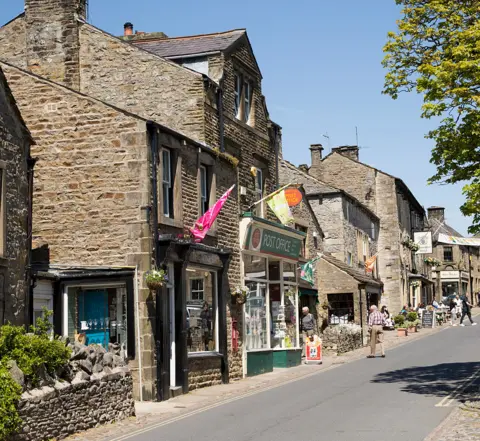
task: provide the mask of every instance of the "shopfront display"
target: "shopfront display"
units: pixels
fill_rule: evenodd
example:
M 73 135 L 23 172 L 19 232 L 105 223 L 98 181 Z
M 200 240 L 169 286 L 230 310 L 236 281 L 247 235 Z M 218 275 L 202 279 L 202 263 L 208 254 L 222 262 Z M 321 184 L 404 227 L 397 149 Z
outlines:
M 245 304 L 245 348 L 247 352 L 247 375 L 255 375 L 265 371 L 265 365 L 271 364 L 271 370 L 275 367 L 287 367 L 298 365 L 301 360 L 301 353 L 299 333 L 298 300 L 299 267 L 298 262 L 303 234 L 281 226 L 282 230 L 264 224 L 256 218 L 257 222 L 251 222 L 246 229 L 243 255 L 244 283 L 248 290 L 247 300 Z

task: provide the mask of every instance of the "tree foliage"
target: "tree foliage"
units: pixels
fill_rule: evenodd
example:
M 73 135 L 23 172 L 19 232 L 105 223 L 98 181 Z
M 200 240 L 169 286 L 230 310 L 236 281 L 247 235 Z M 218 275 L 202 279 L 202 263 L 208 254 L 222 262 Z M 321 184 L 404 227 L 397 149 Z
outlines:
M 431 162 L 437 166 L 437 173 L 428 181 L 451 184 L 461 182 L 465 184 L 462 190 L 467 199 L 461 207 L 463 215 L 473 215 L 473 224 L 468 231 L 472 233 L 480 232 L 480 30 L 480 0 L 395 0 L 402 8 L 402 18 L 397 22 L 398 28 L 396 32 L 390 32 L 384 50 L 386 54 L 382 64 L 388 71 L 385 78 L 384 93 L 396 99 L 400 93 L 414 91 L 423 95 L 422 118 L 440 117 L 440 124 L 425 136 L 435 142 Z

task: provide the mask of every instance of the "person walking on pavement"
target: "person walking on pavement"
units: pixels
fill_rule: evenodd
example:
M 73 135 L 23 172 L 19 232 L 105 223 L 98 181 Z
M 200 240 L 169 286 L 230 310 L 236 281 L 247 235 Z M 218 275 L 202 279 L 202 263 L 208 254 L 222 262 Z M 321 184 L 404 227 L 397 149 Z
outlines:
M 376 305 L 372 305 L 370 308 L 370 314 L 368 319 L 368 323 L 370 335 L 370 341 L 371 353 L 367 358 L 376 358 L 376 348 L 377 342 L 380 346 L 382 358 L 385 358 L 385 354 L 383 342 L 384 338 L 383 328 L 385 325 L 385 319 L 384 315 L 378 310 Z
M 462 323 L 466 315 L 469 319 L 473 327 L 477 324 L 472 320 L 471 312 L 471 308 L 472 306 L 468 301 L 465 295 L 464 294 L 461 298 L 462 304 L 462 315 L 460 321 L 460 326 L 466 326 Z
M 456 322 L 457 314 L 457 302 L 456 298 L 451 298 L 450 301 L 449 307 L 450 309 L 450 317 L 451 315 L 450 321 L 450 325 L 453 326 L 457 326 Z
M 317 324 L 315 318 L 309 311 L 309 307 L 303 307 L 302 310 L 303 316 L 301 322 L 301 330 L 303 333 L 303 339 L 304 343 L 302 351 L 305 356 L 305 346 L 307 342 L 307 338 L 313 337 L 317 328 Z

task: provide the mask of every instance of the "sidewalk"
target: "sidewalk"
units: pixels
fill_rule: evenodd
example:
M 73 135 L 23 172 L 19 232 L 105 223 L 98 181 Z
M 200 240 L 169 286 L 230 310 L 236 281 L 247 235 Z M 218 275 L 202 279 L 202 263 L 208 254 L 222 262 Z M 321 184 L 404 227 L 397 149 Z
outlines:
M 295 381 L 317 375 L 341 365 L 364 358 L 369 352 L 369 348 L 362 348 L 339 356 L 335 355 L 324 356 L 323 365 L 301 365 L 297 367 L 288 369 L 275 369 L 274 372 L 254 377 L 247 378 L 224 385 L 220 385 L 194 391 L 188 394 L 177 397 L 164 402 L 136 402 L 136 408 L 137 417 L 128 419 L 111 425 L 99 427 L 67 438 L 68 441 L 107 441 L 120 440 L 128 434 L 146 429 L 150 427 L 162 425 L 215 407 Z M 444 326 L 440 328 L 421 329 L 418 333 L 411 334 L 407 337 L 398 337 L 396 331 L 386 331 L 385 336 L 385 348 L 388 356 L 388 350 L 398 347 L 442 331 L 448 327 Z

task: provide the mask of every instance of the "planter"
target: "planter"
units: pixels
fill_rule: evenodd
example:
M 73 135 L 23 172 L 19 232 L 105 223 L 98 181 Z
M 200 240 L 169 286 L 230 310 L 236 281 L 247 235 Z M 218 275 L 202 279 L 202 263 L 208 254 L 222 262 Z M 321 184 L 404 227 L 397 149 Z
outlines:
M 235 296 L 236 304 L 241 305 L 245 304 L 247 299 L 247 295 L 245 294 L 240 294 Z
M 408 333 L 413 333 L 417 332 L 417 331 L 416 327 L 411 327 L 409 328 L 408 329 Z
M 397 335 L 400 337 L 404 337 L 408 335 L 408 330 L 405 328 L 397 328 Z
M 147 281 L 146 283 L 148 288 L 153 291 L 157 290 L 164 286 L 164 282 Z

